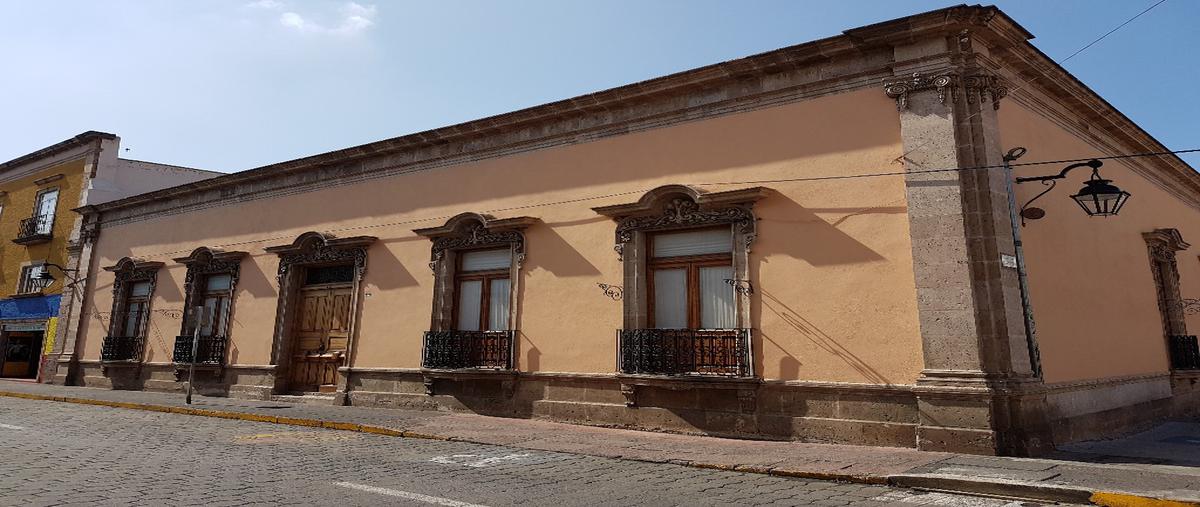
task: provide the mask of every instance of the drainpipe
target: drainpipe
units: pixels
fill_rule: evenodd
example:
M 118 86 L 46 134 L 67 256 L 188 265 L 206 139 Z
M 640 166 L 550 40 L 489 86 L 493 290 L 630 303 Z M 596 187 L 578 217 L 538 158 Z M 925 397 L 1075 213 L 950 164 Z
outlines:
M 1004 173 L 1008 199 L 1008 203 L 1016 268 L 1018 275 L 1018 282 L 1023 312 L 1025 333 L 1031 369 L 1036 377 L 1041 378 L 1042 374 L 1040 359 L 1040 354 L 1036 340 L 1035 327 L 1029 295 L 1027 276 L 1014 189 L 1014 174 L 1010 163 L 1024 155 L 1027 150 L 1023 147 L 1019 147 L 1009 150 L 1003 157 Z

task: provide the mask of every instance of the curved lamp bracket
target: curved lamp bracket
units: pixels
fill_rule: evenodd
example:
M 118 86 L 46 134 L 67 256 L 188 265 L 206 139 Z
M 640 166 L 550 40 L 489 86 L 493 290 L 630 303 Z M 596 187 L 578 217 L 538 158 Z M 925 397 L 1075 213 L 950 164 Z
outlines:
M 1020 213 L 1022 226 L 1026 226 L 1026 218 L 1037 219 L 1043 216 L 1044 212 L 1037 208 L 1029 209 L 1030 205 L 1035 201 L 1055 188 L 1057 180 L 1064 179 L 1068 173 L 1074 169 L 1081 167 L 1088 167 L 1092 168 L 1093 176 L 1098 179 L 1098 169 L 1104 164 L 1099 160 L 1093 159 L 1088 161 L 1074 164 L 1066 167 L 1059 174 L 1043 176 L 1015 178 L 1017 184 L 1036 181 L 1048 186 L 1045 190 L 1035 196 L 1021 206 Z M 1014 159 L 1024 154 L 1024 150 L 1021 153 L 1012 158 Z M 1017 149 L 1016 149 L 1009 152 L 1011 156 Z

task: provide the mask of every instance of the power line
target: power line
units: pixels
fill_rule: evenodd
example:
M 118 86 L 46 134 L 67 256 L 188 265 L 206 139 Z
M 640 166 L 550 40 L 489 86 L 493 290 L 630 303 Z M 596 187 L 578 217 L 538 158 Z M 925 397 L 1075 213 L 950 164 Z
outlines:
M 982 166 L 928 169 L 911 171 L 897 171 L 825 176 L 721 182 L 690 183 L 694 186 L 720 186 L 794 182 L 824 181 L 937 173 L 996 169 L 1005 167 L 1002 164 Z M 561 200 L 477 211 L 479 213 L 496 213 L 591 201 L 629 195 L 643 194 L 653 188 L 640 188 L 634 190 Z M 1013 167 L 1063 164 L 1096 160 L 1110 160 L 1169 155 L 1200 152 L 1200 148 L 1192 149 L 1119 155 L 1009 164 Z M 326 232 L 343 232 L 413 224 L 452 218 L 456 215 L 430 216 L 385 223 L 360 225 L 326 230 Z M 278 236 L 244 241 L 213 245 L 209 248 L 223 248 L 251 244 L 294 239 L 294 236 Z M 140 256 L 144 258 L 151 258 L 191 252 L 193 249 L 187 249 Z
M 1060 65 L 1086 50 L 1122 28 L 1146 13 L 1165 2 L 1167 0 L 1159 0 L 1159 1 L 1125 21 L 1098 38 L 1084 46 L 1067 57 L 1063 59 Z
M 1059 62 L 1056 63 L 1061 66 L 1074 57 L 1093 46 L 1138 18 L 1166 1 L 1167 0 L 1159 0 L 1159 1 L 1120 24 L 1106 33 L 1090 42 Z M 906 152 L 893 161 L 899 162 L 911 154 L 923 148 L 933 141 L 929 140 Z M 1010 93 L 1021 89 L 1031 84 L 1039 78 L 1035 76 L 1020 84 L 1011 90 Z M 982 108 L 980 111 L 967 116 L 964 120 L 969 120 L 982 113 Z

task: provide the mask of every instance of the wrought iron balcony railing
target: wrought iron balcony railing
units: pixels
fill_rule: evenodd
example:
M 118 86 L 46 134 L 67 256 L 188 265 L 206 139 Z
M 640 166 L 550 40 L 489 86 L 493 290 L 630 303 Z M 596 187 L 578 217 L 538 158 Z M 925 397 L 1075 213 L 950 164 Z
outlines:
M 195 364 L 220 365 L 224 363 L 227 340 L 224 336 L 201 336 L 198 344 Z M 173 358 L 174 363 L 188 364 L 192 362 L 192 355 L 193 335 L 181 335 L 176 337 Z
M 143 337 L 113 336 L 106 336 L 102 344 L 101 357 L 101 361 L 140 361 L 143 342 Z
M 1173 370 L 1200 370 L 1200 342 L 1198 342 L 1196 335 L 1173 335 L 1168 337 L 1171 366 Z
M 422 367 L 430 369 L 492 369 L 505 370 L 512 369 L 513 343 L 514 331 L 466 331 L 450 330 L 448 331 L 427 331 L 424 336 Z
M 46 242 L 52 240 L 52 228 L 54 219 L 54 215 L 40 215 L 20 220 L 17 237 L 13 241 L 14 243 L 26 245 Z
M 752 377 L 751 329 L 728 329 L 706 330 L 678 329 L 634 329 L 619 331 L 619 365 L 621 373 L 674 376 L 681 375 L 707 375 L 741 377 Z

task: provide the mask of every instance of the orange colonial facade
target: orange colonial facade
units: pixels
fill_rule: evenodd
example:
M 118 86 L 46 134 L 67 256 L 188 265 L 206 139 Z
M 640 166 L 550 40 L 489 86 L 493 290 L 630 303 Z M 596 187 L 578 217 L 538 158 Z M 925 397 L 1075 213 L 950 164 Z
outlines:
M 434 408 L 649 429 L 999 453 L 1036 453 L 1057 442 L 1091 436 L 1196 408 L 1195 375 L 1170 365 L 1166 334 L 1200 326 L 1195 316 L 1163 319 L 1175 306 L 1157 295 L 1148 244 L 1167 242 L 1173 253 L 1200 234 L 1200 177 L 1175 157 L 1108 163 L 1104 170 L 1136 196 L 1118 218 L 1088 219 L 1059 191 L 1043 198 L 1047 216 L 1023 228 L 1036 332 L 1026 334 L 1016 271 L 1004 259 L 1014 253 L 1003 170 L 920 172 L 924 169 L 998 165 L 1004 149 L 1022 144 L 1036 161 L 1164 150 L 1160 145 L 1027 44 L 1031 36 L 995 8 L 958 7 L 846 32 L 841 36 L 508 114 L 261 168 L 79 210 L 96 239 L 82 247 L 91 264 L 70 383 L 129 389 L 180 390 L 182 366 L 197 361 L 202 392 L 261 398 L 298 394 L 339 404 Z M 1167 285 L 1186 296 L 1200 291 L 1200 264 L 1184 250 Z M 1027 64 L 1049 77 L 1009 91 Z M 1110 290 L 1093 273 L 1106 269 L 1124 289 Z M 1078 132 L 1063 118 L 1095 121 L 1092 129 Z M 1019 185 L 1019 204 L 1041 190 Z M 1093 256 L 1098 242 L 1121 244 Z M 1050 172 L 1029 165 L 1018 176 Z M 1120 415 L 1119 426 L 1096 422 Z

